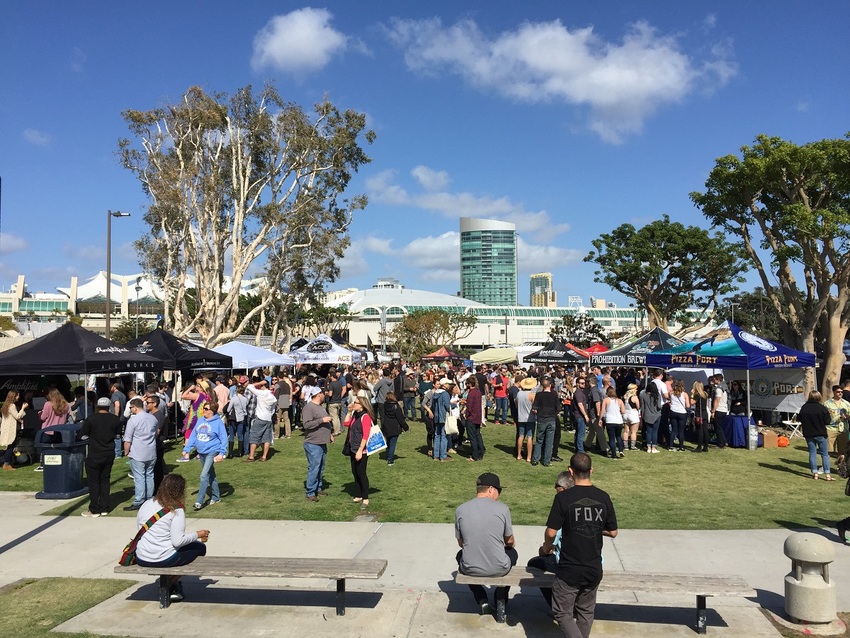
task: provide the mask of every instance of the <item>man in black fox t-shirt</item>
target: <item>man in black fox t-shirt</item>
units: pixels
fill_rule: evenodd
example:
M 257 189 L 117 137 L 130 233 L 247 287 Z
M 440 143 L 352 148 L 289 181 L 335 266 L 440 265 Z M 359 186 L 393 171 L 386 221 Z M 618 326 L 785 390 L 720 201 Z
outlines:
M 544 542 L 539 551 L 540 555 L 551 554 L 558 530 L 562 532 L 560 556 L 553 588 L 553 612 L 566 638 L 588 638 L 593 621 L 597 590 L 603 576 L 601 555 L 603 544 L 603 536 L 616 537 L 618 532 L 615 512 L 609 495 L 591 484 L 591 459 L 586 453 L 576 453 L 571 457 L 569 470 L 575 482 L 575 487 L 556 495 L 547 521 Z

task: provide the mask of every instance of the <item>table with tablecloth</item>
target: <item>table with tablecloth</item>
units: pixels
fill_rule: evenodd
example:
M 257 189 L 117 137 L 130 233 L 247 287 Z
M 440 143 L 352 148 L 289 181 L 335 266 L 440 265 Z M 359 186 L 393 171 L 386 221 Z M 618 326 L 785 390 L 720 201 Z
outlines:
M 728 414 L 722 423 L 723 432 L 725 436 L 727 443 L 730 447 L 740 448 L 744 448 L 748 446 L 748 429 L 750 424 L 754 424 L 754 421 L 748 415 L 738 415 Z

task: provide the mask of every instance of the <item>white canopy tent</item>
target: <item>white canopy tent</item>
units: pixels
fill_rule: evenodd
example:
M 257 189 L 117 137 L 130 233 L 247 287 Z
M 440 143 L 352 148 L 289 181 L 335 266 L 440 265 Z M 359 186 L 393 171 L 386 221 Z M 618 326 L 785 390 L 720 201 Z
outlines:
M 217 352 L 232 357 L 234 369 L 251 368 L 273 366 L 294 366 L 297 362 L 292 356 L 276 353 L 272 351 L 238 341 L 233 341 L 211 349 Z
M 289 355 L 293 357 L 300 363 L 328 364 L 335 363 L 355 363 L 360 361 L 361 357 L 360 353 L 348 349 L 341 346 L 331 339 L 328 335 L 322 334 L 300 348 L 290 351 Z

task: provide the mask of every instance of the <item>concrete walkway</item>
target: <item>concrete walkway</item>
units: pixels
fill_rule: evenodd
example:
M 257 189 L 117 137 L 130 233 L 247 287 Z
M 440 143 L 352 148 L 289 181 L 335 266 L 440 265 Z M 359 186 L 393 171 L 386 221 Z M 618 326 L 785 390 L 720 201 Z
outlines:
M 211 555 L 387 558 L 387 572 L 378 581 L 348 581 L 348 609 L 345 617 L 335 616 L 335 582 L 321 580 L 227 579 L 185 579 L 186 602 L 160 610 L 153 576 L 62 625 L 59 630 L 145 637 L 167 635 L 215 637 L 280 635 L 397 637 L 478 636 L 561 636 L 537 590 L 512 590 L 506 626 L 477 614 L 469 590 L 452 582 L 456 549 L 452 525 L 349 522 L 262 521 L 194 519 L 188 514 L 190 528 L 211 528 L 208 550 Z M 791 568 L 782 551 L 789 530 L 709 531 L 622 530 L 615 540 L 605 539 L 605 570 L 741 574 L 756 591 L 752 599 L 709 598 L 709 635 L 751 637 L 779 635 L 758 608 L 783 609 L 784 578 Z M 62 502 L 37 500 L 27 493 L 0 493 L 0 507 L 4 513 L 0 527 L 0 586 L 25 577 L 59 576 L 115 579 L 113 569 L 122 548 L 135 532 L 133 521 L 125 516 L 88 519 L 79 516 L 51 517 L 42 515 Z M 601 592 L 592 636 L 692 636 L 695 611 L 694 597 Z M 850 548 L 835 544 L 837 558 L 830 571 L 837 585 L 838 610 L 850 610 Z M 514 528 L 521 563 L 534 556 L 543 536 L 541 527 L 519 526 Z M 836 541 L 835 530 L 810 530 Z

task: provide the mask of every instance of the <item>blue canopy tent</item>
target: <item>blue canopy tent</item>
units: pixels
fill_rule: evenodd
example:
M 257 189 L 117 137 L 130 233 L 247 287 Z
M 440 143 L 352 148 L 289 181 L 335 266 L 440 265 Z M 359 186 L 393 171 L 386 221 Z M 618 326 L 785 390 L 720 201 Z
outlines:
M 802 368 L 815 366 L 815 355 L 793 349 L 742 330 L 734 324 L 727 321 L 716 329 L 711 337 L 698 341 L 692 341 L 670 349 L 647 354 L 647 365 L 651 367 L 703 367 L 738 369 Z M 728 338 L 718 339 L 725 334 L 729 334 Z
M 803 368 L 815 366 L 816 359 L 814 354 L 799 351 L 763 338 L 743 330 L 727 320 L 703 340 L 690 342 L 667 350 L 647 354 L 647 365 L 651 367 L 666 368 L 719 368 L 746 371 L 747 405 L 747 415 L 751 414 L 751 394 L 750 371 L 789 368 Z

